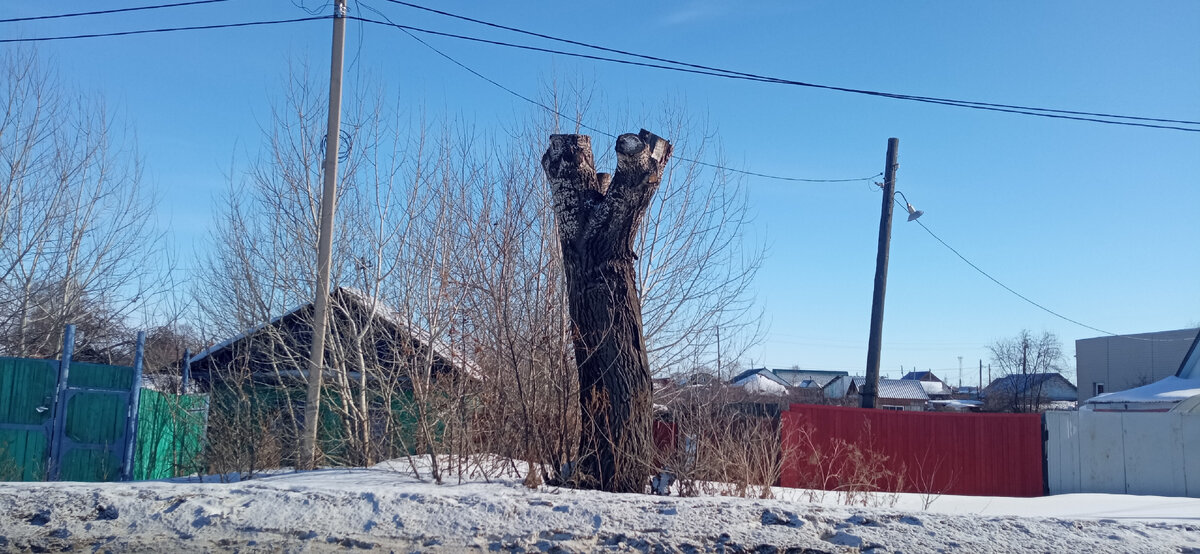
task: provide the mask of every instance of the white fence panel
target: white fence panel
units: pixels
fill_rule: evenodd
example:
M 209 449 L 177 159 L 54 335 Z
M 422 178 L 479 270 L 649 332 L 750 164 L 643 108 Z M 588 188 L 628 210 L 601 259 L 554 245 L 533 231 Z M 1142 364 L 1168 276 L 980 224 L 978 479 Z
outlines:
M 1095 412 L 1091 413 L 1076 412 L 1079 422 L 1079 451 L 1081 492 L 1126 493 L 1125 481 L 1126 473 L 1124 465 L 1124 439 L 1120 414 Z
M 1045 452 L 1047 459 L 1047 486 L 1050 494 L 1060 494 L 1080 492 L 1079 431 L 1079 421 L 1074 412 L 1046 412 L 1045 419 L 1047 434 L 1052 440 L 1047 440 Z
M 1161 413 L 1146 414 L 1126 413 L 1121 415 L 1124 435 L 1125 455 L 1126 493 L 1167 496 L 1186 495 L 1186 486 L 1184 478 L 1184 458 L 1180 430 L 1180 418 L 1177 414 Z
M 1181 432 L 1180 441 L 1184 454 L 1184 477 L 1186 485 L 1186 496 L 1200 498 L 1200 416 L 1194 415 L 1181 416 Z
M 1168 413 L 1082 412 L 1046 413 L 1046 427 L 1047 485 L 1052 495 L 1076 492 L 1145 494 L 1150 495 L 1200 497 L 1200 415 Z

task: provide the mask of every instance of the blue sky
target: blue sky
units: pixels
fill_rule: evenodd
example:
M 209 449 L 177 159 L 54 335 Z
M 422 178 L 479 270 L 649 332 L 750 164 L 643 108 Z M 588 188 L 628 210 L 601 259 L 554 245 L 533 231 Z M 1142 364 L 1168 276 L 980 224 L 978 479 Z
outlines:
M 921 210 L 930 229 L 1000 281 L 1054 311 L 1105 331 L 1131 333 L 1181 328 L 1200 323 L 1200 255 L 1195 254 L 1196 212 L 1200 202 L 1200 134 L 1053 120 L 659 71 L 433 38 L 429 42 L 512 89 L 531 95 L 551 76 L 582 76 L 599 86 L 608 106 L 645 106 L 679 98 L 718 131 L 730 164 L 753 171 L 809 178 L 862 177 L 882 172 L 887 137 L 900 138 L 898 188 Z M 737 2 L 716 0 L 672 3 L 440 2 L 437 8 L 507 25 L 679 60 L 826 84 L 911 94 L 1200 121 L 1200 2 Z M 182 253 L 205 249 L 215 198 L 225 190 L 231 166 L 257 148 L 272 98 L 293 59 L 307 60 L 315 73 L 328 72 L 330 22 L 320 21 L 290 25 L 50 42 L 37 47 L 67 83 L 103 94 L 136 131 L 148 178 L 162 191 L 160 219 Z M 752 178 L 747 179 L 757 238 L 769 246 L 755 291 L 765 310 L 770 334 L 752 356 L 759 365 L 864 371 L 879 213 L 879 193 L 862 184 L 799 184 Z M 963 356 L 964 383 L 973 384 L 985 344 L 1025 329 L 1056 332 L 1070 355 L 1074 340 L 1101 335 L 1033 307 L 980 275 L 918 227 L 898 217 L 893 232 L 882 359 L 885 376 L 913 367 L 941 370 L 957 381 L 958 356 Z M 347 56 L 350 72 L 377 74 L 406 105 L 498 130 L 531 113 L 532 107 L 440 58 L 393 29 L 350 22 Z M 234 0 L 222 3 L 137 13 L 10 24 L 0 27 L 5 38 L 304 17 L 298 0 Z M 377 0 L 365 2 L 398 23 L 525 43 L 532 41 Z M 52 3 L 7 3 L 0 18 L 100 9 L 96 2 L 68 1 Z M 359 2 L 351 0 L 351 13 L 375 17 Z M 329 13 L 330 7 L 306 0 L 305 7 Z M 147 3 L 106 2 L 104 8 Z

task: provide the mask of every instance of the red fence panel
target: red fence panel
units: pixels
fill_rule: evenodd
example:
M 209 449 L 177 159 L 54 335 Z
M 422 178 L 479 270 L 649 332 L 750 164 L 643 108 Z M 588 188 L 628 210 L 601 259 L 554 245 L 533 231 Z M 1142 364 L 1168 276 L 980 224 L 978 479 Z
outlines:
M 887 491 L 989 496 L 1042 496 L 1044 487 L 1041 415 L 1035 414 L 969 414 L 895 411 L 811 405 L 794 405 L 781 416 L 781 440 L 783 455 L 781 486 L 832 489 L 851 487 L 854 470 L 873 467 L 883 470 L 869 473 L 889 475 L 874 485 Z

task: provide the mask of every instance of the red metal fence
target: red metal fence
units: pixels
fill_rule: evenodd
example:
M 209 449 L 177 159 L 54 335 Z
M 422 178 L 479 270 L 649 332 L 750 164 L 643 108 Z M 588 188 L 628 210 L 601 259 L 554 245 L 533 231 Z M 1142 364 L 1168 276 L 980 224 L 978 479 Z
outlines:
M 1041 416 L 1037 414 L 969 414 L 893 411 L 811 405 L 793 405 L 781 417 L 783 460 L 782 485 L 788 487 L 817 488 L 832 490 L 861 486 L 862 469 L 883 469 L 869 473 L 885 476 L 874 485 L 887 491 L 965 495 L 1030 497 L 1043 495 L 1044 487 Z

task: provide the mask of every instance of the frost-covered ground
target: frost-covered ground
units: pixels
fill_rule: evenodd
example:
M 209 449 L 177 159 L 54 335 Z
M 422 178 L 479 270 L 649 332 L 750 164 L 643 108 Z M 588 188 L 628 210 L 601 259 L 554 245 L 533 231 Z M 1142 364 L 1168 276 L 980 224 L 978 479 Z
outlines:
M 699 552 L 1188 552 L 1200 553 L 1200 499 L 1088 494 L 1027 499 L 942 496 L 927 507 L 921 495 L 881 495 L 867 499 L 868 507 L 843 507 L 835 495 L 776 488 L 778 500 L 715 497 L 685 498 L 611 494 L 546 487 L 530 490 L 517 477 L 437 485 L 402 471 L 404 463 L 365 469 L 333 469 L 272 475 L 236 483 L 150 482 L 119 484 L 59 483 L 0 483 L 0 551 L 171 551 L 314 552 L 348 550 L 461 552 L 472 551 L 588 552 L 593 551 Z

